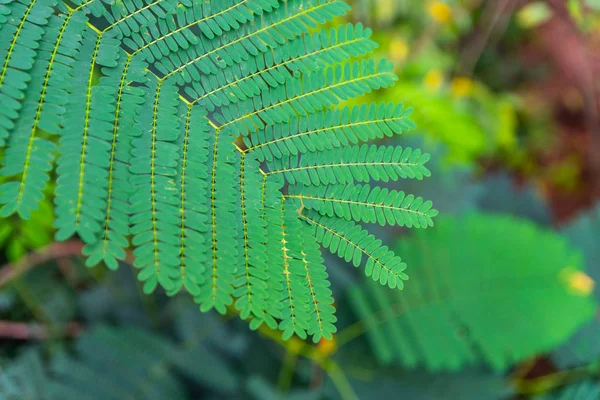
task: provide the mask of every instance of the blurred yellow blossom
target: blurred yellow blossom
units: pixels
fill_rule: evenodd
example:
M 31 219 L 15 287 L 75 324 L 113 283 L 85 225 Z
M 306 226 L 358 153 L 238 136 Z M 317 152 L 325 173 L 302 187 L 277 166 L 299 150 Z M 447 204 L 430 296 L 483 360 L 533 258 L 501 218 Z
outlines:
M 401 38 L 397 37 L 392 39 L 390 43 L 390 50 L 389 48 L 390 58 L 395 62 L 399 62 L 405 60 L 408 55 L 409 51 L 409 47 L 407 42 Z
M 548 21 L 552 16 L 552 10 L 549 5 L 542 1 L 535 1 L 524 6 L 516 15 L 516 20 L 519 25 L 524 28 L 533 28 L 538 26 Z
M 581 271 L 575 270 L 571 267 L 567 267 L 561 271 L 561 275 L 563 279 L 567 284 L 569 289 L 575 294 L 585 296 L 590 295 L 594 289 L 595 283 L 588 275 Z
M 439 23 L 444 24 L 451 22 L 452 18 L 452 10 L 449 5 L 441 1 L 434 1 L 429 3 L 427 10 L 429 14 L 433 19 Z
M 452 82 L 451 89 L 453 95 L 457 97 L 466 97 L 472 94 L 474 87 L 474 82 L 470 78 L 464 77 L 455 77 Z
M 337 349 L 337 345 L 335 336 L 331 338 L 333 339 L 332 340 L 328 340 L 324 338 L 321 339 L 318 343 L 317 347 L 319 351 L 320 354 L 326 357 L 330 355 L 336 351 Z
M 428 89 L 435 90 L 439 90 L 443 83 L 444 79 L 444 75 L 442 71 L 438 69 L 430 69 L 424 78 L 424 84 Z

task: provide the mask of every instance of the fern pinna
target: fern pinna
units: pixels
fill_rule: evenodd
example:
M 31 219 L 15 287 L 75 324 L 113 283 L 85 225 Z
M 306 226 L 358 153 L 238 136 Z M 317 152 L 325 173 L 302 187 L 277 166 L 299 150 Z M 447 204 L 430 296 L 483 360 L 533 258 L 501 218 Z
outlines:
M 321 246 L 360 267 L 375 280 L 392 287 L 403 287 L 405 263 L 357 223 L 373 222 L 425 228 L 437 213 L 429 202 L 405 192 L 377 187 L 377 182 L 426 177 L 428 156 L 415 149 L 364 144 L 368 140 L 394 136 L 411 128 L 410 111 L 399 104 L 356 104 L 360 96 L 396 82 L 390 62 L 368 58 L 376 44 L 370 39 L 371 31 L 360 24 L 327 28 L 323 26 L 350 9 L 338 0 L 0 0 L 0 57 L 3 67 L 0 76 L 0 141 L 2 152 L 0 199 L 2 218 L 15 213 L 26 219 L 35 211 L 51 176 L 55 177 L 56 238 L 61 241 L 76 235 L 86 243 L 84 251 L 89 267 L 102 262 L 113 270 L 131 247 L 145 292 L 151 292 L 159 285 L 172 295 L 184 289 L 195 297 L 203 311 L 215 309 L 222 314 L 234 309 L 255 328 L 263 324 L 283 330 L 285 336 L 330 338 L 335 330 L 333 301 L 320 251 Z

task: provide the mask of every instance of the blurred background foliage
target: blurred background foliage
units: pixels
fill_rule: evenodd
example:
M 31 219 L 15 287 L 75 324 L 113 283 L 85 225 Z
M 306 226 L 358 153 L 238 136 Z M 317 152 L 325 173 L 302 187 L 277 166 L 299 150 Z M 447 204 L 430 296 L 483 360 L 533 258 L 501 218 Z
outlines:
M 402 293 L 378 289 L 334 255 L 325 253 L 340 319 L 335 339 L 314 345 L 295 339 L 283 341 L 278 333 L 265 328 L 253 333 L 236 318 L 200 313 L 188 297 L 144 296 L 130 266 L 124 263 L 117 272 L 85 268 L 78 256 L 82 245 L 76 241 L 54 244 L 50 198 L 30 221 L 4 220 L 0 223 L 0 382 L 0 399 L 275 399 L 525 399 L 600 399 L 600 321 L 598 317 L 600 266 L 600 126 L 598 92 L 600 74 L 600 1 L 596 0 L 353 0 L 352 20 L 372 27 L 380 56 L 393 60 L 401 81 L 392 89 L 372 94 L 372 101 L 402 101 L 411 108 L 418 129 L 389 141 L 421 147 L 432 153 L 432 178 L 422 182 L 403 181 L 401 189 L 432 199 L 441 213 L 434 228 L 411 235 L 398 228 L 368 227 L 409 263 L 410 280 Z

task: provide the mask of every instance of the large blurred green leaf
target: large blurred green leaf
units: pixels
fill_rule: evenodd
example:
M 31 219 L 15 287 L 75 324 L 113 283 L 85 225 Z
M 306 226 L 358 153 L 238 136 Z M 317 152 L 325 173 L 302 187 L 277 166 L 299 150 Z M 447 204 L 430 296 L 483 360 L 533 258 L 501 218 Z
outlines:
M 434 230 L 419 232 L 399 243 L 395 250 L 412 266 L 409 271 L 410 279 L 403 291 L 378 291 L 369 281 L 350 290 L 349 295 L 357 314 L 365 323 L 374 354 L 383 363 L 397 362 L 406 367 L 423 366 L 429 370 L 457 370 L 469 364 L 487 364 L 495 370 L 503 370 L 519 360 L 550 350 L 564 341 L 581 325 L 592 318 L 596 309 L 595 301 L 589 295 L 589 287 L 580 285 L 587 277 L 582 271 L 582 254 L 567 245 L 566 241 L 554 233 L 542 230 L 530 223 L 503 216 L 472 214 L 461 218 L 448 217 L 441 219 Z
M 582 251 L 585 257 L 586 273 L 597 283 L 600 279 L 600 203 L 595 208 L 581 215 L 564 227 L 562 231 L 572 245 Z M 553 353 L 553 360 L 561 368 L 570 367 L 585 364 L 600 359 L 600 321 L 596 318 L 580 328 L 578 332 L 568 341 Z M 600 292 L 595 289 L 594 294 L 596 299 L 600 299 Z

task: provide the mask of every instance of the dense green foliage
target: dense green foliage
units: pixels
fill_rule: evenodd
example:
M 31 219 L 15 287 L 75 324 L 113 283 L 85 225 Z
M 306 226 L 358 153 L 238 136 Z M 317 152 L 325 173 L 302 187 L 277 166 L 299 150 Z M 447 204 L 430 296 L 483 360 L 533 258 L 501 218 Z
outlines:
M 176 343 L 164 337 L 150 334 L 141 329 L 113 329 L 102 325 L 77 340 L 75 356 L 62 352 L 54 357 L 50 366 L 46 369 L 38 350 L 32 349 L 24 353 L 5 371 L 0 383 L 0 397 L 7 400 L 28 398 L 32 400 L 53 399 L 120 399 L 124 398 L 145 399 L 188 399 L 183 383 L 183 377 L 221 392 L 230 392 L 238 386 L 237 378 L 229 366 L 219 359 L 217 355 L 198 342 L 194 343 Z M 210 362 L 210 367 L 200 369 L 191 362 L 195 357 Z
M 587 125 L 597 119 L 591 105 L 593 81 L 577 68 L 596 47 L 599 18 L 597 0 L 509 2 L 458 0 L 346 0 L 354 10 L 337 0 L 0 0 L 0 309 L 0 400 L 119 399 L 343 400 L 396 398 L 422 400 L 596 399 L 600 392 L 600 324 L 597 319 L 600 218 L 598 205 L 598 172 L 590 164 L 597 152 Z M 548 33 L 567 20 L 570 28 L 548 42 Z
M 308 0 L 255 0 L 206 2 L 202 0 L 89 1 L 21 0 L 0 5 L 4 21 L 0 29 L 1 93 L 0 137 L 3 150 L 0 191 L 0 216 L 29 219 L 42 200 L 50 177 L 57 174 L 54 192 L 56 240 L 65 240 L 75 235 L 84 241 L 88 267 L 102 262 L 116 270 L 130 245 L 146 294 L 161 286 L 172 295 L 185 288 L 205 311 L 212 309 L 224 314 L 233 305 L 254 329 L 262 324 L 317 341 L 335 332 L 331 293 L 317 241 L 359 266 L 366 259 L 366 274 L 391 287 L 403 287 L 405 263 L 351 221 L 429 227 L 437 211 L 420 197 L 370 186 L 349 186 L 345 192 L 332 184 L 426 177 L 428 156 L 410 148 L 369 146 L 356 143 L 401 133 L 414 127 L 403 104 L 367 104 L 338 108 L 343 102 L 395 83 L 391 62 L 367 57 L 377 45 L 369 39 L 371 32 L 360 24 L 329 28 L 319 26 L 349 11 L 342 1 Z M 346 235 L 347 251 L 329 243 L 328 235 Z M 317 217 L 308 210 L 313 209 L 328 217 Z M 314 228 L 327 225 L 327 235 Z

